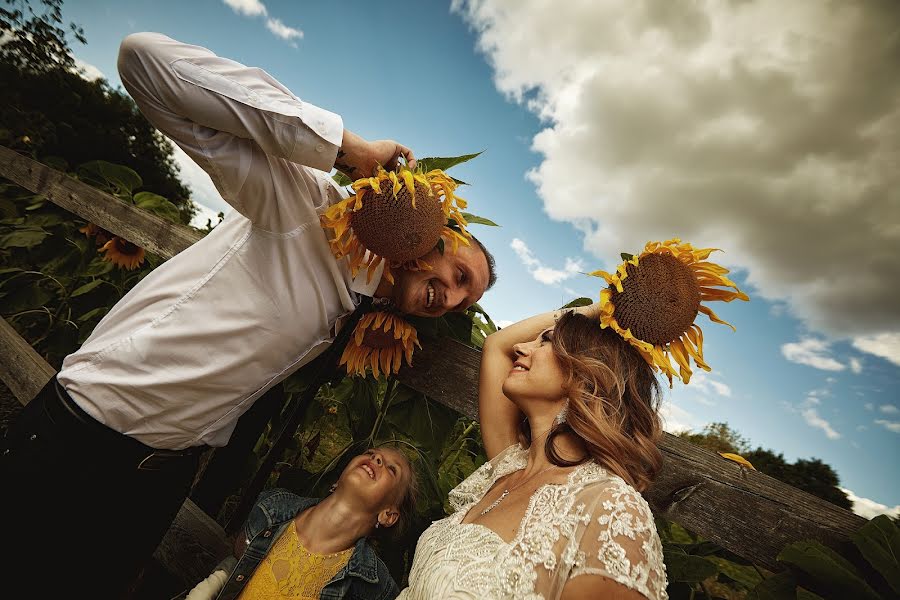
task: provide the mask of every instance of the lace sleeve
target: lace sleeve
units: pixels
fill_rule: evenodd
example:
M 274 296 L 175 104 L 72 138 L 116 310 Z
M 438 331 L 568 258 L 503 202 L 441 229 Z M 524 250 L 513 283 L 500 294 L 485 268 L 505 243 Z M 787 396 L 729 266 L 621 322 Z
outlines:
M 665 570 L 661 544 L 649 506 L 640 494 L 619 478 L 585 489 L 583 498 L 589 506 L 593 505 L 589 522 L 583 531 L 579 544 L 579 550 L 570 577 L 588 574 L 601 575 L 639 592 L 651 600 L 663 600 L 667 599 Z

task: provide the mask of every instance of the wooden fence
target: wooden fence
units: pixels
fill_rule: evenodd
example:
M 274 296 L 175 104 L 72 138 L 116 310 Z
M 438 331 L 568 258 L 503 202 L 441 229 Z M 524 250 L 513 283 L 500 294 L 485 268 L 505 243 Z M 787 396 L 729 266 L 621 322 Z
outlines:
M 675 436 L 666 433 L 661 443 L 665 465 L 651 489 L 644 494 L 654 511 L 738 555 L 770 569 L 781 570 L 775 557 L 786 544 L 811 538 L 836 547 L 865 522 L 863 518 L 756 471 L 749 470 Z M 196 231 L 161 219 L 0 145 L 0 176 L 45 197 L 72 213 L 165 258 L 170 258 L 202 237 Z M 416 353 L 415 367 L 400 370 L 399 381 L 472 418 L 477 418 L 477 377 L 481 351 L 447 338 L 427 345 Z M 156 556 L 187 580 L 202 578 L 229 549 L 223 529 L 188 499 Z M 0 318 L 0 378 L 25 405 L 56 372 L 7 323 Z

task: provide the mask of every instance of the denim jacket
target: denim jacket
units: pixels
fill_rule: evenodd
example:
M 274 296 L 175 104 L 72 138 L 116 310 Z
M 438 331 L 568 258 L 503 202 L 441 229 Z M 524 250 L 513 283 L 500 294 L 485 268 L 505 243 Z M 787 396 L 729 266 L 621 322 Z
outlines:
M 300 512 L 318 503 L 320 499 L 304 498 L 282 489 L 272 489 L 263 492 L 249 514 L 243 533 L 249 541 L 244 553 L 237 563 L 216 600 L 232 600 L 237 598 L 272 545 L 292 522 L 293 518 Z M 384 564 L 377 556 L 364 537 L 357 541 L 348 563 L 325 585 L 319 598 L 323 600 L 392 600 L 399 594 L 399 590 Z

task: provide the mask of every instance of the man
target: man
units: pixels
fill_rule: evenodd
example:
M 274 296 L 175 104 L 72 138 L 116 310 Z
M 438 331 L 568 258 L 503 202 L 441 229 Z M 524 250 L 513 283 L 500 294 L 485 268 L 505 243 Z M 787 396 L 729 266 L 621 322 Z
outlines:
M 345 263 L 334 260 L 318 216 L 346 194 L 327 175 L 334 166 L 352 178 L 369 176 L 378 164 L 395 169 L 401 156 L 414 167 L 414 152 L 395 141 L 367 141 L 343 128 L 341 117 L 300 100 L 268 74 L 158 34 L 141 33 L 125 38 L 118 57 L 121 80 L 146 117 L 204 168 L 234 212 L 208 236 L 156 269 L 112 308 L 80 349 L 65 359 L 61 371 L 27 407 L 6 437 L 0 463 L 5 486 L 3 514 L 14 524 L 9 547 L 16 556 L 3 562 L 7 575 L 36 583 L 41 596 L 58 583 L 70 594 L 82 588 L 96 598 L 120 595 L 158 544 L 190 488 L 202 447 L 226 445 L 238 419 L 263 393 L 322 352 L 364 294 L 390 298 L 401 312 L 430 316 L 463 310 L 478 300 L 494 278 L 492 260 L 480 244 L 426 257 L 435 270 L 397 273 L 393 286 L 380 273 L 367 285 L 364 273 L 353 280 Z M 55 575 L 33 580 L 25 574 Z

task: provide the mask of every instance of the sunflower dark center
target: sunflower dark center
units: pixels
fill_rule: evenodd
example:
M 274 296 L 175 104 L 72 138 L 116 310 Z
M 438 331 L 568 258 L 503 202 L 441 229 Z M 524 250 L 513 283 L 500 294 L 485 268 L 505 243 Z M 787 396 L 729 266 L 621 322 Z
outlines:
M 392 192 L 393 183 L 389 180 L 383 180 L 378 194 L 373 189 L 367 192 L 363 201 L 363 207 L 351 215 L 351 224 L 356 235 L 365 247 L 377 255 L 396 262 L 405 262 L 420 258 L 433 249 L 438 243 L 445 221 L 439 198 L 435 195 L 429 195 L 429 188 L 419 181 L 415 182 L 416 208 L 413 208 L 409 192 L 404 184 L 395 198 Z
M 612 300 L 615 307 L 614 316 L 621 327 L 628 329 L 639 339 L 653 344 L 662 346 L 676 339 L 690 327 L 696 317 L 700 303 L 700 288 L 691 269 L 675 257 L 663 254 L 651 254 L 640 259 L 638 268 L 628 263 L 627 270 L 628 276 L 623 282 L 623 293 L 613 292 Z
M 376 330 L 368 329 L 363 336 L 363 345 L 376 349 L 382 349 L 391 347 L 398 342 L 394 337 L 393 331 L 386 332 L 380 328 Z

